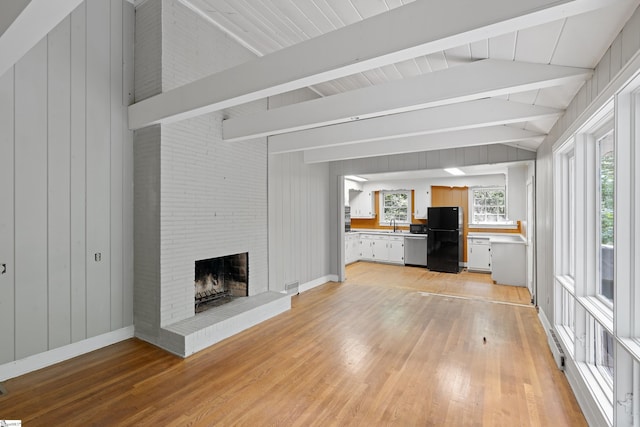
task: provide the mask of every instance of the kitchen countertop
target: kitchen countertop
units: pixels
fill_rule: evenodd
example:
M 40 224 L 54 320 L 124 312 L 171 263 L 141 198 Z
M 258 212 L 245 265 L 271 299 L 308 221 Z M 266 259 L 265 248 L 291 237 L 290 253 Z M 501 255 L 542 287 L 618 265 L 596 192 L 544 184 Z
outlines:
M 392 231 L 383 230 L 377 229 L 353 229 L 349 232 L 345 232 L 345 234 L 349 234 L 362 233 L 368 234 L 391 235 L 400 235 L 398 236 L 412 235 L 409 231 L 403 230 L 394 232 Z
M 526 241 L 524 237 L 520 234 L 506 233 L 493 233 L 473 232 L 469 232 L 467 238 L 485 238 L 489 239 L 491 243 L 496 243 L 515 244 L 519 244 L 526 245 Z

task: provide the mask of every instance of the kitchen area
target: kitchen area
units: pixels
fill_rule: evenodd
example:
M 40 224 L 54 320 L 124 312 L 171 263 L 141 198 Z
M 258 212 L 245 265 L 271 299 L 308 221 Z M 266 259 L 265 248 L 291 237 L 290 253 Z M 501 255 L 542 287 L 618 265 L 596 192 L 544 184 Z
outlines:
M 515 162 L 502 165 L 486 165 L 461 168 L 453 171 L 436 170 L 351 176 L 345 177 L 345 206 L 344 261 L 346 266 L 359 261 L 385 263 L 448 273 L 472 272 L 490 274 L 494 284 L 527 287 L 534 296 L 533 257 L 533 231 L 529 225 L 533 223 L 533 196 L 534 168 L 533 162 Z

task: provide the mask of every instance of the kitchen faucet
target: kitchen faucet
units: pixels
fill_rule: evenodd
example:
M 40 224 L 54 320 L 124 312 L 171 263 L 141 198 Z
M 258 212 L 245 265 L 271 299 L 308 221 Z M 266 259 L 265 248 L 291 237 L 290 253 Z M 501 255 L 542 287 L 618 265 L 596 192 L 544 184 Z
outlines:
M 391 222 L 393 226 L 393 233 L 397 232 L 396 231 L 396 220 L 395 218 L 391 220 Z

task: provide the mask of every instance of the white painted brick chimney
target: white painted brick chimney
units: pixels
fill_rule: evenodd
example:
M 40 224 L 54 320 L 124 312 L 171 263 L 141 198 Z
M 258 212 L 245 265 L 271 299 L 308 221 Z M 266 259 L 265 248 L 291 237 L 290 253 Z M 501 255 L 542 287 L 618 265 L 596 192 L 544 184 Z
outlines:
M 265 110 L 267 101 L 258 101 L 229 110 L 217 112 L 159 127 L 156 132 L 146 129 L 136 132 L 136 195 L 135 221 L 136 225 L 136 334 L 142 338 L 160 345 L 161 328 L 194 316 L 194 261 L 243 252 L 249 252 L 249 296 L 268 292 L 267 146 L 265 137 L 237 144 L 222 141 L 222 119 L 238 113 Z M 151 51 L 139 56 L 147 63 L 136 63 L 136 96 L 141 98 L 151 96 L 161 77 L 163 91 L 254 58 L 252 54 L 176 0 L 145 2 L 137 11 L 136 20 L 142 34 L 136 33 L 136 50 L 140 44 Z M 154 186 L 159 186 L 159 204 L 145 193 L 157 191 Z M 157 73 L 158 55 L 161 55 L 161 74 Z M 161 50 L 153 45 L 153 40 L 160 40 Z M 154 224 L 154 218 L 159 218 L 159 224 Z

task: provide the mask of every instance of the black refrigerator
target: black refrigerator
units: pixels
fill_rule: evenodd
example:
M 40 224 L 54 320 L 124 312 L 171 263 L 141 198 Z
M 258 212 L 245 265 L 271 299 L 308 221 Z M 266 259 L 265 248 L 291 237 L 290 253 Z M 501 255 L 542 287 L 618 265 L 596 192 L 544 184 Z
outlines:
M 427 268 L 434 271 L 456 273 L 460 273 L 463 256 L 463 212 L 461 207 L 428 207 L 427 223 L 428 227 Z

